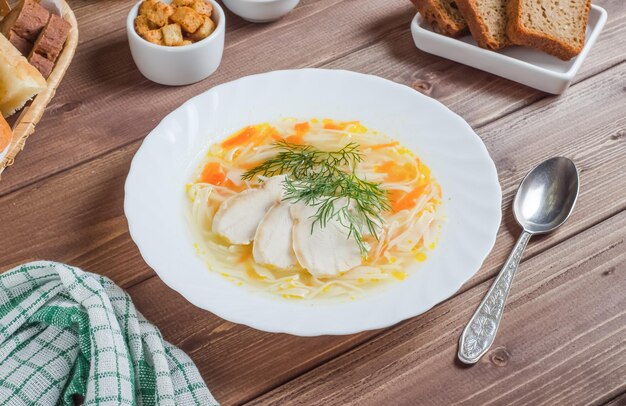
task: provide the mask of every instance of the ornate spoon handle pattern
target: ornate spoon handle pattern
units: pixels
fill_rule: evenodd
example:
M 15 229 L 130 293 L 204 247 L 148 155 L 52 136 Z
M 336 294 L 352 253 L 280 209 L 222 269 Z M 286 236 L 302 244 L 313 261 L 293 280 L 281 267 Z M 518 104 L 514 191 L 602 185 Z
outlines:
M 458 356 L 461 361 L 467 364 L 474 364 L 482 357 L 493 343 L 503 312 L 506 299 L 508 295 L 513 278 L 516 272 L 524 250 L 532 234 L 524 230 L 518 239 L 512 252 L 481 303 L 465 328 L 460 338 Z

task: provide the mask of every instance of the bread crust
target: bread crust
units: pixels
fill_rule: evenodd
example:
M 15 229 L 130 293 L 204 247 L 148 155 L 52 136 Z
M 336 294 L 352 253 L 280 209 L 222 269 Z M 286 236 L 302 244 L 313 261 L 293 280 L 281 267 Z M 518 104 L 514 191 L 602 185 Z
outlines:
M 509 41 L 505 41 L 501 42 L 489 34 L 489 32 L 483 18 L 478 11 L 478 7 L 475 0 L 456 0 L 456 3 L 460 11 L 467 23 L 473 38 L 480 47 L 495 50 L 503 48 L 510 44 Z
M 4 118 L 0 113 L 0 154 L 4 151 L 12 141 L 12 131 L 10 127 Z
M 580 45 L 566 42 L 547 33 L 532 29 L 524 26 L 522 19 L 521 0 L 509 0 L 507 7 L 507 14 L 508 18 L 507 29 L 507 34 L 512 43 L 535 48 L 564 60 L 569 60 L 579 54 L 584 46 L 585 34 L 585 29 L 583 31 Z M 587 28 L 588 16 L 591 5 L 591 0 L 587 0 L 585 7 L 583 26 Z
M 452 37 L 457 37 L 464 33 L 467 27 L 467 25 L 456 21 L 448 15 L 436 1 L 437 0 L 411 0 L 411 1 L 424 19 L 433 27 L 433 30 L 441 34 Z

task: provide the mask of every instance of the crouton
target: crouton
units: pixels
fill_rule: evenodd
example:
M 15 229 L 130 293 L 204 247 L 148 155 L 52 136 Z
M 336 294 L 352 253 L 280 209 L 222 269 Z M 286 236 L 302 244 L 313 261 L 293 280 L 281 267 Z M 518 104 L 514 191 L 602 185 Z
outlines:
M 171 4 L 173 6 L 178 7 L 187 6 L 191 6 L 194 2 L 196 0 L 173 0 Z
M 190 45 L 194 43 L 190 40 L 186 39 L 184 39 L 180 45 L 182 46 L 186 45 Z
M 176 24 L 169 24 L 161 28 L 163 36 L 163 43 L 168 46 L 173 46 L 182 45 L 183 41 L 182 31 L 180 25 Z
M 183 30 L 190 34 L 195 32 L 204 22 L 202 15 L 201 15 L 193 9 L 189 7 L 184 6 L 176 9 L 174 13 L 170 17 L 173 22 L 177 23 L 181 26 Z
M 156 30 L 151 30 L 143 34 L 142 37 L 146 40 L 152 43 L 159 45 L 163 45 L 163 34 L 161 30 L 162 29 L 154 29 Z
M 137 33 L 141 36 L 143 36 L 146 32 L 160 28 L 155 24 L 149 20 L 148 19 L 145 15 L 139 15 L 135 20 L 135 29 Z
M 146 11 L 144 15 L 152 22 L 158 26 L 158 27 L 162 27 L 168 24 L 168 20 L 173 13 L 174 13 L 174 9 L 169 5 L 167 5 L 159 1 L 156 1 L 151 8 Z
M 204 15 L 204 20 L 203 25 L 198 28 L 194 33 L 189 36 L 194 41 L 199 41 L 207 37 L 214 31 L 216 26 L 214 22 L 208 17 Z
M 152 10 L 158 1 L 159 0 L 144 0 L 141 4 L 138 11 L 138 15 L 141 16 L 141 15 L 146 16 L 149 11 Z
M 205 15 L 203 16 L 211 17 L 213 8 L 211 4 L 210 4 L 204 0 L 194 0 L 193 4 L 191 6 L 194 10 L 200 14 Z

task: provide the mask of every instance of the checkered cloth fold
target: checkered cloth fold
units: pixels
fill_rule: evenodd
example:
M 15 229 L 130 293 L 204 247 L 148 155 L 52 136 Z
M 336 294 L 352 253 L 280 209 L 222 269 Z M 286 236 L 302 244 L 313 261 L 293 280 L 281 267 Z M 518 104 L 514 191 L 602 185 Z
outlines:
M 129 296 L 109 279 L 58 263 L 41 261 L 23 265 L 0 275 L 0 406 L 37 405 L 74 405 L 75 394 L 84 399 L 84 405 L 217 405 L 193 363 L 184 352 L 164 341 L 158 329 L 149 323 L 135 308 Z

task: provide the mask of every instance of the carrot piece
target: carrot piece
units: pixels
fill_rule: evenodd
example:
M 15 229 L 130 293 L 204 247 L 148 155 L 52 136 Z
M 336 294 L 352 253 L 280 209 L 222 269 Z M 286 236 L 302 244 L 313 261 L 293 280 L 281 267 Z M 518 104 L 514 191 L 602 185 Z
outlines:
M 294 127 L 295 133 L 295 135 L 300 135 L 302 136 L 307 133 L 310 129 L 310 124 L 307 122 L 302 122 L 300 123 L 296 123 Z
M 215 162 L 209 162 L 204 167 L 200 178 L 201 182 L 220 186 L 226 180 L 226 176 L 220 164 Z
M 401 166 L 394 161 L 386 161 L 381 164 L 375 167 L 375 171 L 379 173 L 386 173 L 386 181 L 392 182 L 396 182 L 405 180 L 415 178 L 416 174 L 416 169 L 414 165 L 407 163 Z
M 285 141 L 291 144 L 295 144 L 300 145 L 304 144 L 304 141 L 302 136 L 293 134 L 295 135 L 291 135 L 286 138 L 285 137 Z
M 417 187 L 400 198 L 396 200 L 392 200 L 391 204 L 393 212 L 398 212 L 402 210 L 409 209 L 414 207 L 419 196 L 423 194 L 426 186 L 419 186 Z
M 242 130 L 225 140 L 221 144 L 222 147 L 227 149 L 243 144 L 253 138 L 257 133 L 256 129 L 252 126 L 248 126 Z
M 347 124 L 345 123 L 337 123 L 334 121 L 330 119 L 324 119 L 323 122 L 323 127 L 324 129 L 337 130 L 344 130 Z
M 307 122 L 302 122 L 300 123 L 296 123 L 294 127 L 294 133 L 285 139 L 288 143 L 295 144 L 301 145 L 305 143 L 303 138 L 306 133 L 310 130 L 310 124 Z
M 398 141 L 395 141 L 387 143 L 372 145 L 364 148 L 368 148 L 373 150 L 377 150 L 389 147 L 392 147 L 400 144 L 399 143 Z

